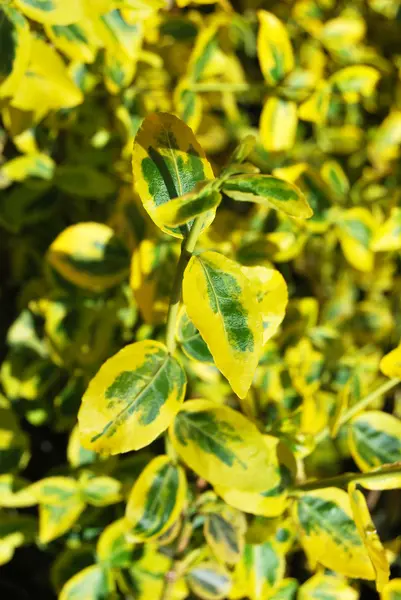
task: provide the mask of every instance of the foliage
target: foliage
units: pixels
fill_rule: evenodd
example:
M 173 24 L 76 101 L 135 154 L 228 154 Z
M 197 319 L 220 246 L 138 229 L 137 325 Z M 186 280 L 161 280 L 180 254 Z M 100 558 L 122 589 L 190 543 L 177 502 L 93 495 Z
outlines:
M 399 42 L 401 6 L 399 0 L 260 2 L 132 0 L 0 0 L 0 244 L 3 255 L 0 323 L 7 342 L 0 371 L 0 565 L 17 562 L 23 546 L 52 558 L 51 586 L 61 600 L 90 599 L 181 600 L 335 598 L 354 600 L 375 588 L 383 600 L 401 597 L 399 490 L 401 486 L 401 407 L 396 387 L 401 379 L 400 236 L 401 58 Z

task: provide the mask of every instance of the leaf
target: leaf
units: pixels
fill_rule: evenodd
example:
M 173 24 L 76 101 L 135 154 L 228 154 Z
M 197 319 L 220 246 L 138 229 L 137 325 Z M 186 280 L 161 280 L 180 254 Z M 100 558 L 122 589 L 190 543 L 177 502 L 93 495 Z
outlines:
M 235 393 L 241 398 L 245 396 L 251 384 L 258 362 L 262 345 L 262 323 L 257 300 L 247 279 L 242 272 L 240 265 L 216 252 L 208 251 L 192 257 L 184 273 L 183 286 L 183 298 L 188 315 L 207 344 L 217 366 L 229 382 Z
M 116 186 L 114 181 L 111 176 L 96 169 L 86 164 L 87 165 L 67 165 L 57 167 L 54 183 L 57 188 L 70 195 L 86 198 L 95 198 L 102 200 L 113 195 L 116 191 Z
M 179 254 L 179 243 L 167 241 L 163 242 L 156 239 L 144 239 L 135 250 L 132 257 L 130 279 L 130 284 L 143 319 L 150 324 L 159 324 L 165 322 L 167 315 L 173 282 Z
M 295 102 L 290 101 L 275 97 L 269 97 L 263 107 L 260 120 L 260 129 L 261 141 L 264 149 L 270 152 L 280 152 L 291 149 L 295 143 L 298 122 L 297 109 Z
M 0 174 L 10 181 L 22 181 L 29 177 L 33 177 L 46 180 L 51 180 L 53 176 L 55 165 L 54 161 L 48 156 L 42 153 L 36 153 L 18 157 L 9 161 L 3 165 L 0 170 Z
M 244 584 L 244 595 L 251 600 L 263 600 L 268 597 L 270 598 L 276 587 L 283 578 L 285 570 L 285 561 L 283 556 L 274 547 L 269 541 L 262 544 L 246 544 L 242 560 L 236 567 L 236 575 Z
M 20 13 L 11 6 L 2 4 L 0 8 L 0 38 L 2 43 L 2 47 L 0 59 L 0 98 L 12 96 L 17 88 L 24 74 L 29 62 L 31 46 L 31 38 L 28 23 Z
M 113 230 L 105 224 L 89 222 L 72 225 L 60 233 L 50 246 L 47 255 L 47 259 L 50 265 L 68 281 L 82 288 L 99 292 L 117 285 L 126 278 L 129 267 L 128 251 L 122 243 L 114 234 Z
M 273 593 L 270 597 L 271 600 L 294 600 L 297 596 L 298 584 L 297 580 L 291 578 L 288 578 L 281 580 Z
M 382 122 L 376 131 L 373 139 L 368 149 L 370 159 L 376 165 L 384 164 L 397 158 L 399 154 L 399 146 L 401 142 L 401 111 L 393 110 Z
M 385 376 L 393 378 L 391 377 L 401 378 L 401 344 L 391 351 L 382 358 L 380 364 L 380 369 Z
M 287 30 L 283 23 L 273 14 L 264 10 L 258 10 L 258 16 L 260 24 L 257 41 L 257 51 L 262 74 L 269 85 L 276 86 L 294 67 L 294 56 Z
M 75 107 L 83 102 L 83 94 L 70 77 L 62 58 L 52 46 L 39 38 L 32 37 L 31 44 L 30 62 L 11 101 L 11 106 L 24 111 L 31 111 L 34 122 L 40 121 L 49 111 Z
M 196 361 L 209 364 L 213 364 L 213 358 L 206 343 L 203 339 L 198 331 L 189 318 L 184 306 L 181 306 L 180 312 L 177 321 L 177 325 L 176 338 L 186 356 Z
M 374 264 L 374 256 L 371 247 L 375 226 L 375 222 L 373 217 L 367 209 L 360 207 L 350 209 L 343 213 L 338 221 L 338 234 L 342 249 L 347 260 L 355 268 L 364 272 L 372 272 Z
M 298 600 L 326 600 L 330 597 L 330 600 L 358 600 L 359 594 L 357 590 L 348 585 L 345 578 L 333 574 L 317 573 L 300 586 L 298 594 Z
M 240 512 L 228 506 L 224 506 L 219 510 L 206 513 L 204 524 L 204 535 L 207 542 L 217 559 L 229 565 L 237 563 L 241 558 L 244 546 L 246 527 L 246 521 L 244 515 Z
M 231 581 L 229 573 L 220 565 L 215 562 L 209 561 L 198 564 L 194 567 L 186 574 L 186 578 L 191 589 L 195 595 L 204 600 L 222 600 L 228 596 L 231 586 Z
M 40 23 L 62 25 L 76 22 L 83 18 L 83 9 L 81 0 L 69 0 L 68 5 L 62 0 L 15 0 L 15 5 L 29 18 Z
M 368 411 L 356 417 L 351 421 L 348 429 L 349 433 L 349 447 L 353 458 L 361 470 L 365 472 L 389 463 L 393 463 L 401 460 L 401 421 L 392 415 L 379 411 Z
M 131 539 L 138 541 L 148 541 L 156 539 L 163 535 L 179 517 L 185 506 L 187 487 L 185 474 L 182 468 L 174 464 L 168 456 L 161 455 L 151 461 L 143 471 L 135 483 L 129 496 L 126 511 L 126 518 L 130 526 L 129 534 Z
M 216 190 L 211 190 L 208 185 L 198 184 L 198 187 L 203 186 L 199 191 L 190 192 L 168 202 L 158 208 L 158 219 L 165 226 L 170 227 L 174 227 L 185 224 L 189 222 L 198 216 L 211 210 L 215 210 L 220 203 L 221 199 L 221 194 Z
M 120 502 L 122 500 L 121 489 L 121 483 L 111 477 L 104 475 L 105 476 L 92 477 L 85 481 L 81 482 L 81 492 L 83 500 L 88 504 L 99 507 L 106 506 Z
M 37 503 L 36 496 L 33 491 L 34 486 L 29 485 L 30 482 L 18 476 L 10 474 L 0 475 L 0 507 L 13 508 L 31 506 Z
M 274 452 L 272 459 L 275 463 L 275 468 L 277 476 L 271 482 L 268 488 L 261 492 L 250 492 L 239 490 L 234 488 L 230 489 L 218 484 L 214 486 L 216 493 L 223 498 L 226 503 L 238 509 L 250 514 L 259 515 L 271 518 L 279 516 L 284 512 L 288 505 L 287 492 L 288 487 L 292 484 L 295 478 L 296 468 L 295 459 L 290 451 L 281 447 L 277 451 L 278 439 L 265 435 L 264 438 L 265 443 L 270 452 Z M 278 464 L 276 455 L 274 456 L 278 451 L 280 459 L 280 464 Z
M 322 177 L 327 184 L 328 184 L 335 195 L 339 200 L 343 201 L 346 199 L 350 189 L 350 184 L 347 176 L 341 166 L 340 163 L 334 160 L 328 160 L 322 165 L 321 172 Z
M 183 237 L 179 229 L 167 227 L 159 215 L 159 206 L 165 210 L 165 205 L 176 198 L 193 191 L 196 184 L 207 179 L 214 179 L 213 171 L 191 129 L 183 122 L 175 116 L 165 113 L 158 113 L 146 117 L 135 138 L 132 163 L 135 188 L 140 197 L 147 212 L 158 227 L 176 237 Z M 212 210 L 206 219 L 204 227 L 208 226 L 215 216 Z
M 96 549 L 97 559 L 101 563 L 102 567 L 111 569 L 120 568 L 129 568 L 132 563 L 133 543 L 127 539 L 127 533 L 129 526 L 126 520 L 123 518 L 115 521 L 106 527 L 102 532 L 97 543 Z
M 31 489 L 39 503 L 39 539 L 41 543 L 45 544 L 59 537 L 68 531 L 75 523 L 85 508 L 85 504 L 81 498 L 77 482 L 71 478 L 55 476 L 43 479 L 33 485 Z
M 353 519 L 352 510 L 347 493 L 337 488 L 327 488 L 302 494 L 297 498 L 293 508 L 293 515 L 299 529 L 301 543 L 311 563 L 313 569 L 317 563 L 348 577 L 372 580 L 375 579 L 375 574 L 362 540 Z
M 274 456 L 265 444 L 263 437 L 252 422 L 236 411 L 208 400 L 192 400 L 185 403 L 172 424 L 169 431 L 174 448 L 185 463 L 201 477 L 212 484 L 247 491 L 261 491 L 274 484 L 277 479 L 274 467 Z
M 381 600 L 399 600 L 401 596 L 401 578 L 395 578 L 386 584 L 386 585 L 382 591 L 381 596 L 380 595 Z
M 223 185 L 223 190 L 226 195 L 238 201 L 254 202 L 281 211 L 290 216 L 300 218 L 308 218 L 312 216 L 313 212 L 301 190 L 295 185 L 287 181 L 272 176 L 264 175 L 237 175 L 228 179 Z
M 0 515 L 0 566 L 10 561 L 13 557 L 15 550 L 22 545 L 31 543 L 35 540 L 37 526 L 35 518 L 29 515 L 22 515 L 3 512 Z
M 111 597 L 114 587 L 111 573 L 106 572 L 99 565 L 93 565 L 83 569 L 71 578 L 67 582 L 63 587 L 59 596 L 59 600 L 75 600 L 79 598 L 81 600 L 104 600 Z
M 390 568 L 386 554 L 371 518 L 370 513 L 364 495 L 357 489 L 355 483 L 350 483 L 348 489 L 354 520 L 360 535 L 363 540 L 376 575 L 376 585 L 378 592 L 381 592 L 386 584 L 389 580 L 390 572 Z
M 49 25 L 45 26 L 45 30 L 48 37 L 58 49 L 66 55 L 70 60 L 86 63 L 93 63 L 95 59 L 97 51 L 99 47 L 99 40 L 96 36 L 90 19 L 83 19 L 78 23 L 63 25 Z
M 30 457 L 30 442 L 28 437 L 20 427 L 19 422 L 13 411 L 6 408 L 0 408 L 0 473 L 11 473 L 20 470 L 26 466 Z
M 396 251 L 401 249 L 401 208 L 396 207 L 391 209 L 391 212 L 389 218 L 377 228 L 372 242 L 371 247 L 374 252 L 381 252 Z
M 401 489 L 401 463 L 397 462 L 390 466 L 386 465 L 383 467 L 369 471 L 369 478 L 364 479 L 363 477 L 357 481 L 357 484 L 369 490 L 384 490 Z
M 345 102 L 355 102 L 359 96 L 367 97 L 372 95 L 377 84 L 380 78 L 380 74 L 378 70 L 371 66 L 363 65 L 352 65 L 341 69 L 331 76 L 330 83 L 336 87 L 343 94 Z
M 84 395 L 78 416 L 82 446 L 100 452 L 115 454 L 141 448 L 149 444 L 168 427 L 184 398 L 186 386 L 186 376 L 179 362 L 169 354 L 163 344 L 153 341 L 144 341 L 129 345 L 106 361 L 92 381 Z

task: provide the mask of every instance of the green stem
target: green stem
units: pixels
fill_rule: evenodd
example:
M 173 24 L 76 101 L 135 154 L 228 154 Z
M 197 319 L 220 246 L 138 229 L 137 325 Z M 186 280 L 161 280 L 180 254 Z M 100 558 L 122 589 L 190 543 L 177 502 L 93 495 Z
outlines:
M 169 353 L 174 354 L 176 347 L 175 332 L 178 313 L 181 299 L 182 283 L 184 272 L 195 248 L 197 240 L 201 232 L 204 220 L 204 216 L 200 215 L 195 220 L 187 237 L 183 241 L 181 247 L 181 252 L 177 266 L 172 289 L 170 298 L 170 302 L 167 319 L 166 343 Z
M 356 403 L 346 411 L 345 411 L 339 421 L 339 425 L 341 426 L 345 424 L 357 414 L 366 408 L 377 399 L 399 384 L 401 380 L 398 378 L 392 378 L 384 383 L 375 390 Z M 330 435 L 330 431 L 328 427 L 325 427 L 315 438 L 316 445 L 317 445 Z
M 389 474 L 401 475 L 401 467 L 391 465 L 378 471 L 363 473 L 348 473 L 329 478 L 322 479 L 303 483 L 293 488 L 292 493 L 305 492 L 330 487 L 346 487 L 350 482 L 355 481 L 380 479 Z
M 206 82 L 204 83 L 194 83 L 188 88 L 192 91 L 197 92 L 226 92 L 239 93 L 255 91 L 262 92 L 267 91 L 269 88 L 266 83 L 260 83 L 250 84 L 245 82 L 243 83 L 212 82 Z

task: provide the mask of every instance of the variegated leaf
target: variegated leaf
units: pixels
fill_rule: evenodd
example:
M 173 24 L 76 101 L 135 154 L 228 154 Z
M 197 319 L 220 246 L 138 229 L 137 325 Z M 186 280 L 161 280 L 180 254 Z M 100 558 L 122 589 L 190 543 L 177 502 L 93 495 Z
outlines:
M 294 57 L 292 48 L 287 29 L 281 21 L 273 14 L 264 10 L 260 10 L 258 14 L 260 25 L 258 34 L 257 47 L 259 61 L 262 73 L 267 83 L 273 86 L 278 84 L 294 67 Z
M 184 398 L 186 386 L 186 376 L 179 362 L 168 353 L 165 345 L 155 341 L 142 341 L 127 346 L 107 361 L 90 383 L 84 395 L 78 416 L 82 446 L 100 452 L 115 454 L 141 448 L 149 444 L 168 427 L 173 417 L 179 409 Z
M 355 417 L 351 422 L 349 428 L 349 445 L 352 456 L 359 467 L 363 471 L 369 471 L 382 465 L 401 461 L 401 421 L 394 416 L 380 411 L 367 411 Z
M 151 461 L 144 470 L 134 485 L 129 496 L 126 511 L 126 518 L 130 528 L 129 533 L 130 539 L 143 542 L 156 539 L 163 535 L 178 518 L 185 506 L 186 500 L 186 491 L 187 487 L 185 474 L 182 468 L 171 461 L 168 456 L 161 455 Z
M 183 288 L 184 303 L 190 318 L 206 342 L 218 368 L 228 380 L 235 393 L 241 398 L 245 396 L 251 384 L 258 363 L 263 341 L 263 326 L 257 299 L 250 283 L 241 270 L 240 265 L 216 252 L 209 251 L 192 257 L 184 273 Z
M 238 412 L 209 400 L 192 400 L 185 403 L 170 427 L 170 435 L 174 448 L 185 463 L 201 477 L 213 484 L 229 488 L 248 491 L 261 491 L 275 485 L 278 479 L 275 467 L 275 455 L 266 445 L 263 437 L 254 424 Z
M 295 102 L 272 96 L 268 98 L 264 105 L 261 115 L 260 122 L 260 127 L 261 141 L 266 151 L 273 152 L 280 152 L 291 149 L 295 143 L 298 122 L 297 109 Z
M 209 561 L 198 564 L 191 568 L 186 575 L 186 579 L 191 589 L 197 596 L 203 600 L 222 600 L 228 597 L 231 586 L 231 580 L 229 572 L 216 562 Z
M 176 338 L 186 356 L 192 359 L 200 362 L 213 364 L 213 358 L 206 343 L 192 322 L 189 318 L 184 306 L 182 306 L 178 317 L 177 323 Z
M 175 199 L 193 191 L 196 184 L 202 181 L 214 178 L 213 171 L 192 131 L 183 121 L 172 115 L 165 113 L 159 113 L 148 116 L 143 122 L 135 139 L 132 162 L 135 188 L 141 199 L 145 208 L 152 219 L 162 230 L 176 237 L 183 237 L 179 229 L 167 226 L 160 215 L 159 206 L 163 214 L 166 210 L 166 205 Z M 209 225 L 215 216 L 212 210 L 206 217 L 205 226 Z M 179 209 L 172 212 L 179 215 Z

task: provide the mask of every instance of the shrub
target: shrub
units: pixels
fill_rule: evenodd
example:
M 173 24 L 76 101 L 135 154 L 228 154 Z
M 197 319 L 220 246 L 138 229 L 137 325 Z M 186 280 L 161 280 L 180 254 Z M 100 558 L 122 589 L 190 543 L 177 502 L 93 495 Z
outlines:
M 0 5 L 0 213 L 2 261 L 2 326 L 6 341 L 0 373 L 0 561 L 7 598 L 23 593 L 60 598 L 170 600 L 366 598 L 375 587 L 383 600 L 395 600 L 401 594 L 399 490 L 401 486 L 401 410 L 396 388 L 401 378 L 400 260 L 401 239 L 400 176 L 401 115 L 400 96 L 400 2 L 373 0 L 349 4 L 332 0 L 298 0 L 294 3 L 178 1 L 176 6 L 157 0 L 5 0 Z

